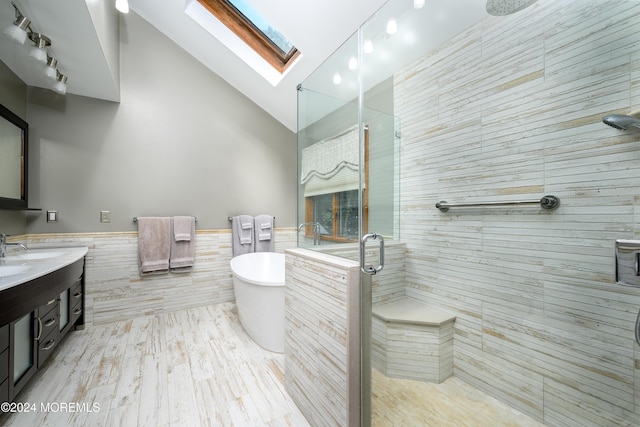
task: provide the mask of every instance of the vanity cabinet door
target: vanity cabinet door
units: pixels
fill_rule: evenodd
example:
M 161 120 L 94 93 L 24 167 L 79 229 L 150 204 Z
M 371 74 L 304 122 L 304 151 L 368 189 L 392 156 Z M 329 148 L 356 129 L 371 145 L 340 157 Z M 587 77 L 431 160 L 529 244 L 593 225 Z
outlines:
M 9 389 L 8 385 L 9 369 L 9 325 L 6 325 L 0 328 L 0 403 L 5 402 L 9 400 Z
M 9 397 L 12 401 L 16 395 L 28 382 L 37 370 L 37 355 L 36 357 L 38 325 L 37 309 L 10 323 L 9 334 Z
M 60 294 L 59 303 L 59 332 L 60 338 L 65 335 L 69 328 L 70 324 L 70 314 L 71 310 L 70 299 L 70 289 L 66 289 Z

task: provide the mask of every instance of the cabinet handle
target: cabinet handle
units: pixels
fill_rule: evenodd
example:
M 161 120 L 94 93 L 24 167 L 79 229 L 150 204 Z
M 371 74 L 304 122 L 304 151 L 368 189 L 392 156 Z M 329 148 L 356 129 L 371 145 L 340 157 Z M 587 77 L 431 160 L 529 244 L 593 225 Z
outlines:
M 76 298 L 79 298 L 83 295 L 81 294 L 83 293 L 79 292 L 73 295 L 75 299 Z
M 55 344 L 55 340 L 51 339 L 42 347 L 42 350 L 46 351 L 51 349 Z
M 52 304 L 56 302 L 57 300 L 58 299 L 53 299 L 49 301 L 46 304 L 47 306 Z
M 57 319 L 53 318 L 48 320 L 44 323 L 44 327 L 49 327 L 53 325 L 56 321 L 56 320 Z
M 38 333 L 36 339 L 37 340 L 39 340 L 41 336 L 42 330 L 43 328 L 41 319 L 38 317 L 37 319 L 39 327 L 38 328 Z
M 80 308 L 76 308 L 78 309 L 74 310 L 73 315 L 76 315 L 81 313 L 82 311 L 82 309 Z

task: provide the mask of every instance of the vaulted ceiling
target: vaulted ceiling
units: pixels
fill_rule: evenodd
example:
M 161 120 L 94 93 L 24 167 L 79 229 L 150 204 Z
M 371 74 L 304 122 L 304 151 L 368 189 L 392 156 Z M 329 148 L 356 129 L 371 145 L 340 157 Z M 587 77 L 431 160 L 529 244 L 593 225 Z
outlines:
M 136 13 L 291 130 L 296 131 L 296 88 L 384 4 L 386 0 L 326 0 L 315 2 L 296 0 L 251 0 L 252 5 L 264 16 L 302 52 L 302 57 L 277 85 L 273 86 L 184 12 L 191 0 L 129 0 L 131 13 Z M 114 101 L 119 101 L 118 14 L 114 7 L 115 0 L 73 0 L 57 1 L 31 0 L 13 0 L 23 13 L 32 20 L 33 30 L 46 34 L 54 41 L 50 51 L 60 62 L 61 70 L 69 75 L 68 93 Z M 430 0 L 424 8 L 429 10 L 420 26 L 438 31 L 440 39 L 444 30 L 450 36 L 486 15 L 481 0 Z M 39 72 L 35 72 L 24 46 L 20 46 L 3 36 L 0 42 L 0 59 L 30 86 L 47 87 L 51 84 Z M 0 26 L 3 28 L 15 19 L 13 7 L 6 1 L 0 7 Z M 404 0 L 407 8 L 411 8 L 411 0 Z

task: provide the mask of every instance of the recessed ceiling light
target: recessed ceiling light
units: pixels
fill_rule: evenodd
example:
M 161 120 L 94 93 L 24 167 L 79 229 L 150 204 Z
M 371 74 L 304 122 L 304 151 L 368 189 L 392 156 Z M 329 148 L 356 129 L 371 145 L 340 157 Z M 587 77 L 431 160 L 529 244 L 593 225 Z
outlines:
M 391 35 L 396 33 L 397 31 L 397 23 L 395 19 L 396 18 L 390 18 L 388 22 L 387 21 L 386 32 Z

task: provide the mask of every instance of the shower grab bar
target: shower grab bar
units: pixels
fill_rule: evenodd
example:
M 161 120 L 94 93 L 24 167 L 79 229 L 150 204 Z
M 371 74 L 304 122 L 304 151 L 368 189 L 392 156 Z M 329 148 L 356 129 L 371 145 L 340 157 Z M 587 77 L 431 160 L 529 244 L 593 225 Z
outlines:
M 555 196 L 551 195 L 547 195 L 538 200 L 507 201 L 491 202 L 466 203 L 456 204 L 447 203 L 446 201 L 440 201 L 434 206 L 442 212 L 447 212 L 449 208 L 462 207 L 490 207 L 497 206 L 530 205 L 539 205 L 543 208 L 549 210 L 557 209 L 561 201 Z
M 133 217 L 133 222 L 136 223 L 137 223 L 138 219 L 138 217 Z M 197 217 L 194 217 L 194 218 L 197 223 Z

